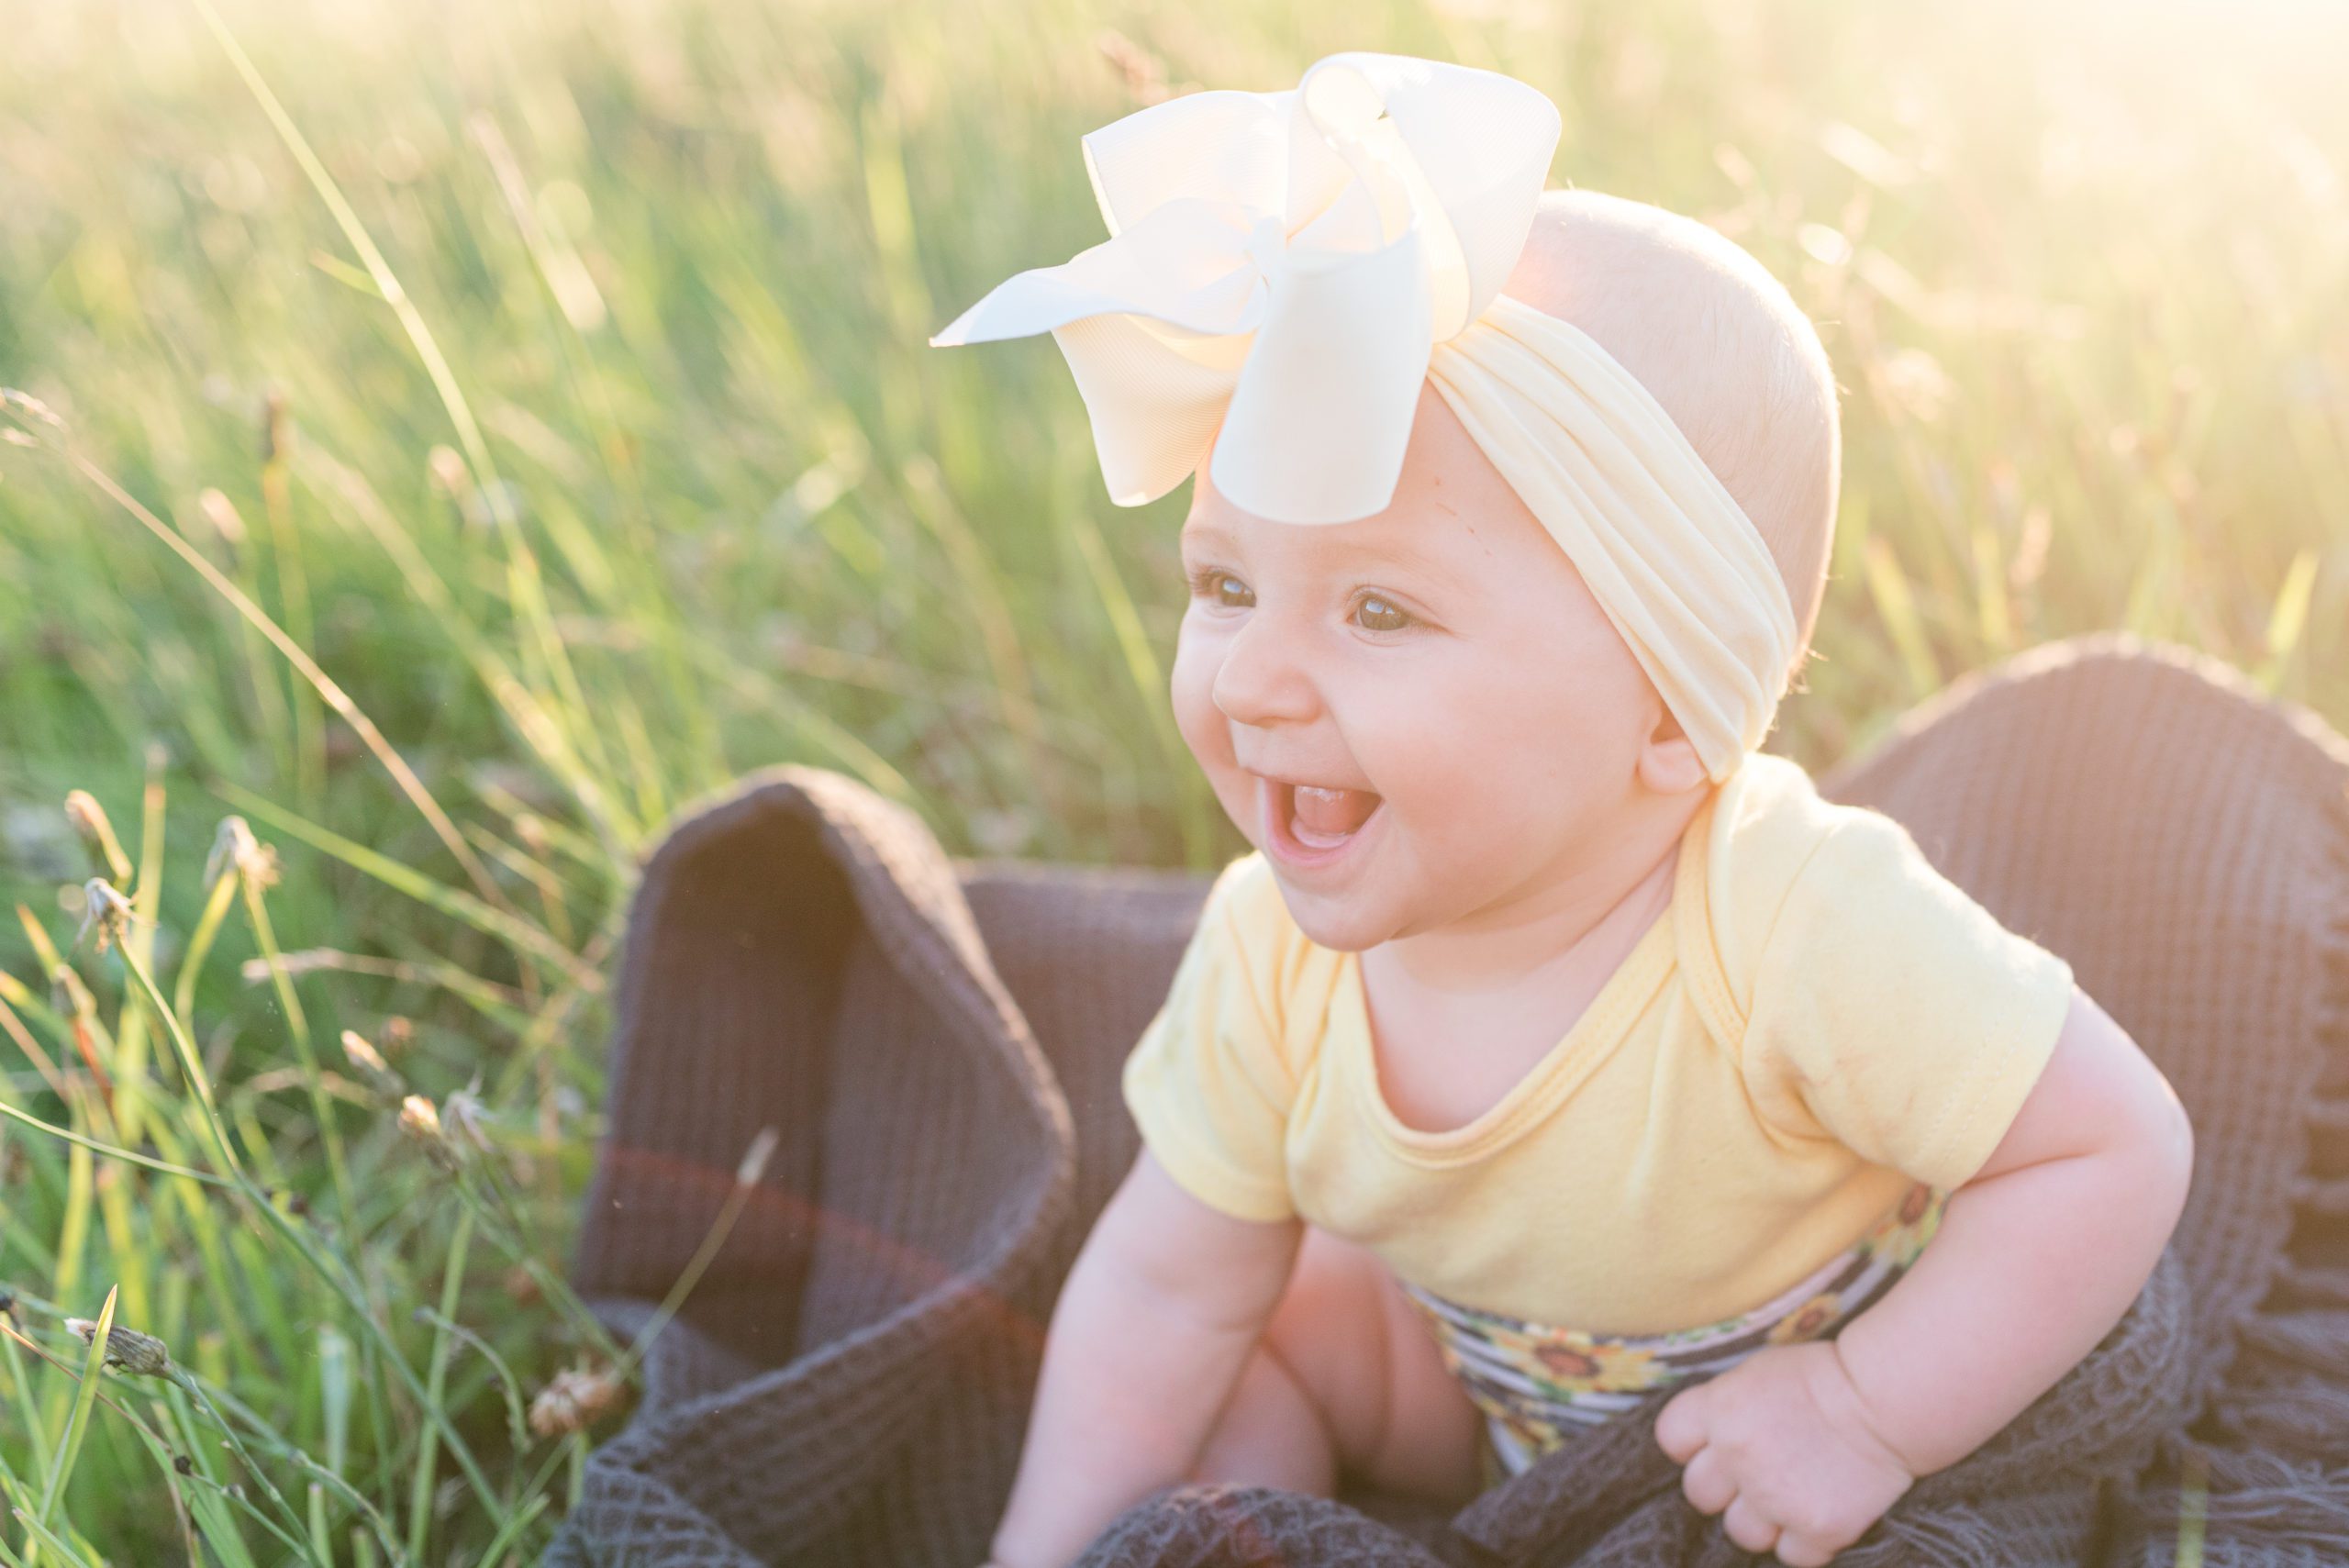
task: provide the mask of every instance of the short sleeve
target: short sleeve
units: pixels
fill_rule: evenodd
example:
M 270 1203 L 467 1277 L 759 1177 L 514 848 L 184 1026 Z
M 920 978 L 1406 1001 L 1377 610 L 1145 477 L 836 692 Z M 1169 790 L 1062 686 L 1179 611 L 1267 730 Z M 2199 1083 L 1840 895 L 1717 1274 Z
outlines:
M 1930 863 L 1902 824 L 1883 814 L 1854 806 L 1840 817 L 1795 876 L 1759 950 L 1742 1052 L 1743 1076 L 1759 1110 L 1784 1131 L 1831 1136 L 1867 1159 L 1947 1191 L 1962 1185 L 1983 1166 L 2009 1129 L 2050 1058 L 2070 1006 L 2074 974 L 2067 962 L 2006 927 Z
M 1178 1184 L 1213 1208 L 1242 1219 L 1274 1222 L 1294 1215 L 1286 1172 L 1286 1120 L 1296 1090 L 1280 1048 L 1281 1017 L 1276 992 L 1278 930 L 1261 906 L 1264 896 L 1279 897 L 1276 886 L 1256 887 L 1255 862 L 1245 856 L 1218 878 L 1163 1004 L 1127 1059 L 1122 1074 L 1122 1095 L 1147 1147 Z

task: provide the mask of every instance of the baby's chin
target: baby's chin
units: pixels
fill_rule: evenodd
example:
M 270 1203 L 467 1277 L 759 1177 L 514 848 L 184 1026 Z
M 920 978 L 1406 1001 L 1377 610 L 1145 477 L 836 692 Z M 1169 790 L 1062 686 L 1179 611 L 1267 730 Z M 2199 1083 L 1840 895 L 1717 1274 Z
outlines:
M 1397 827 L 1391 804 L 1382 801 L 1338 858 L 1317 864 L 1298 863 L 1297 857 L 1310 852 L 1258 815 L 1242 822 L 1235 811 L 1233 820 L 1270 869 L 1292 920 L 1316 945 L 1340 951 L 1361 951 L 1381 944 L 1402 929 L 1396 895 L 1397 878 L 1409 869 L 1400 845 L 1393 841 Z
M 1378 946 L 1409 929 L 1410 915 L 1407 908 L 1398 908 L 1389 890 L 1375 877 L 1364 884 L 1320 885 L 1266 854 L 1275 882 L 1293 923 L 1315 945 L 1335 951 L 1360 952 Z

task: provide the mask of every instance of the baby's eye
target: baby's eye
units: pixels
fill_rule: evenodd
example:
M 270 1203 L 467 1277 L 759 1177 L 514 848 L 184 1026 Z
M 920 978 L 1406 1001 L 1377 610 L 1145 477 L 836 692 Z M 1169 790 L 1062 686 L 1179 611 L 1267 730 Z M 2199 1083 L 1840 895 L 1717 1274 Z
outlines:
M 1209 598 L 1219 607 L 1233 608 L 1248 606 L 1230 603 L 1221 596 L 1225 584 L 1238 584 L 1238 592 L 1252 601 L 1252 594 L 1235 577 L 1221 569 L 1207 567 L 1190 573 L 1188 579 L 1191 592 L 1196 596 Z
M 1414 617 L 1378 595 L 1365 595 L 1357 602 L 1358 612 L 1389 619 L 1395 624 L 1379 625 L 1364 623 L 1364 629 L 1387 632 L 1403 630 L 1416 622 Z

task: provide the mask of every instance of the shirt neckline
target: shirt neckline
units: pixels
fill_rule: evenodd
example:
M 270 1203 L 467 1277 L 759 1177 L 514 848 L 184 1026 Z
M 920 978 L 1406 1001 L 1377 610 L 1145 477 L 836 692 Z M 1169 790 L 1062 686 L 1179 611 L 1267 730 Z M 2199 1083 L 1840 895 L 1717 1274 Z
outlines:
M 1342 952 L 1332 1005 L 1339 1029 L 1340 1090 L 1391 1152 L 1413 1163 L 1432 1167 L 1455 1166 L 1486 1157 L 1516 1140 L 1548 1117 L 1620 1045 L 1631 1026 L 1675 967 L 1676 938 L 1693 905 L 1702 914 L 1704 845 L 1713 801 L 1709 798 L 1677 840 L 1672 896 L 1568 1029 L 1491 1107 L 1460 1127 L 1432 1131 L 1411 1128 L 1395 1116 L 1380 1087 L 1358 953 Z

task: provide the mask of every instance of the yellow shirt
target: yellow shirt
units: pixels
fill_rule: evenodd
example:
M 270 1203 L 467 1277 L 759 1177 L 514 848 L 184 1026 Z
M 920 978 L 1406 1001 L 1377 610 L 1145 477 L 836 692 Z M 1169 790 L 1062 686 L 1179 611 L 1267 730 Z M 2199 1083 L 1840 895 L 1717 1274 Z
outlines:
M 1905 828 L 1883 813 L 1826 801 L 1794 762 L 1757 752 L 1711 792 L 1679 841 L 1671 901 L 1556 1046 L 1488 1111 L 1453 1130 L 1417 1131 L 1397 1121 L 1380 1095 L 1357 955 L 1318 947 L 1298 929 L 1260 851 L 1238 858 L 1218 878 L 1164 1002 L 1124 1065 L 1123 1095 L 1147 1144 L 1176 1182 L 1213 1208 L 1257 1221 L 1295 1216 L 1374 1250 L 1400 1278 L 1467 1307 L 1598 1334 L 1649 1334 L 1710 1325 L 1768 1302 L 1867 1232 L 1918 1179 L 1947 1191 L 1971 1178 L 2002 1138 L 2047 1061 L 2067 1012 L 2074 976 L 2065 961 L 2006 928 L 1928 862 Z

